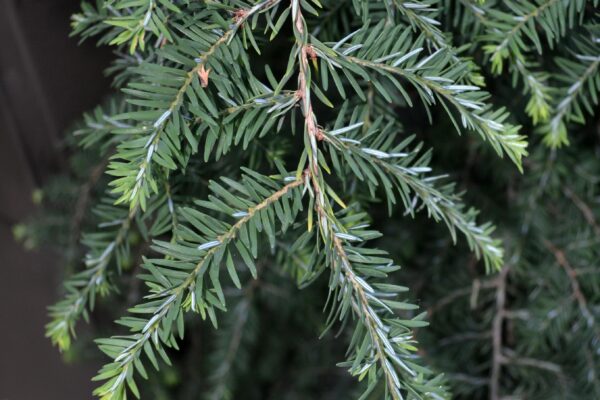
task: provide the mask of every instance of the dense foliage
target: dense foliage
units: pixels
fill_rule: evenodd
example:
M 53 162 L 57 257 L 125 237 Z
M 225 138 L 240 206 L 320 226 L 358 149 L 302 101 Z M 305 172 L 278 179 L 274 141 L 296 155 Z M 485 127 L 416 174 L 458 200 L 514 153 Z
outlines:
M 115 48 L 116 60 L 107 72 L 114 77 L 114 97 L 86 115 L 70 142 L 74 153 L 72 179 L 59 178 L 45 189 L 41 214 L 15 230 L 30 246 L 54 238 L 72 272 L 66 277 L 64 298 L 51 308 L 47 336 L 62 350 L 71 352 L 81 318 L 93 323 L 90 333 L 109 360 L 98 373 L 96 395 L 102 399 L 149 398 L 229 398 L 494 399 L 599 399 L 600 225 L 600 134 L 597 109 L 600 86 L 600 27 L 596 0 L 473 1 L 329 0 L 100 0 L 82 3 L 82 11 L 72 17 L 74 34 Z M 85 265 L 78 264 L 80 230 Z M 117 327 L 106 321 L 119 316 Z

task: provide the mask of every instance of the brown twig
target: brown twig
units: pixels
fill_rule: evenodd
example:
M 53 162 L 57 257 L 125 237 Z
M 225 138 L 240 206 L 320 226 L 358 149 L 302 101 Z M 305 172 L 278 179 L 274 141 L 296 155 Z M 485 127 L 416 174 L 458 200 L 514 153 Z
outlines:
M 489 289 L 497 287 L 499 279 L 496 277 L 492 279 L 483 280 L 475 279 L 472 286 L 457 289 L 449 293 L 434 304 L 428 309 L 428 313 L 430 316 L 436 312 L 443 308 L 457 299 L 464 296 L 468 296 L 475 297 L 474 294 L 476 290 L 478 292 L 482 289 Z M 470 300 L 471 307 L 474 308 L 474 301 Z
M 561 385 L 562 394 L 562 398 L 565 398 L 567 394 L 566 390 L 567 384 L 565 376 L 560 365 L 548 361 L 527 357 L 521 357 L 517 356 L 516 352 L 505 350 L 506 354 L 502 360 L 502 364 L 509 364 L 535 368 L 547 371 L 555 374 Z
M 577 272 L 571 265 L 566 257 L 565 253 L 549 241 L 547 239 L 543 239 L 544 246 L 553 254 L 557 262 L 565 271 L 570 280 L 573 296 L 577 301 L 582 313 L 590 325 L 594 322 L 594 318 L 588 307 L 586 299 L 582 291 L 578 280 L 577 279 Z
M 227 388 L 225 380 L 232 367 L 241 344 L 243 337 L 244 330 L 248 322 L 249 312 L 256 290 L 260 287 L 260 279 L 250 281 L 243 291 L 244 297 L 236 307 L 233 313 L 237 313 L 237 317 L 233 325 L 233 334 L 228 344 L 225 356 L 211 378 L 218 381 L 210 396 L 211 399 L 220 399 L 224 397 L 224 393 Z
M 75 249 L 77 246 L 81 232 L 81 226 L 87 210 L 91 195 L 91 192 L 102 175 L 111 156 L 112 152 L 108 152 L 110 153 L 102 159 L 100 163 L 93 168 L 88 179 L 80 188 L 78 197 L 75 206 L 75 211 L 71 221 L 68 257 L 72 257 L 76 254 Z
M 526 357 L 521 357 L 517 356 L 515 352 L 508 353 L 508 350 L 507 353 L 503 358 L 503 364 L 513 364 L 517 365 L 528 366 L 553 372 L 557 374 L 562 376 L 562 370 L 560 366 L 554 363 L 542 360 Z
M 591 208 L 582 200 L 567 186 L 563 191 L 566 196 L 573 201 L 576 206 L 581 212 L 588 223 L 593 229 L 596 236 L 600 236 L 600 227 L 597 222 L 594 214 Z
M 498 282 L 496 288 L 496 312 L 492 324 L 492 341 L 493 351 L 492 366 L 490 378 L 490 400 L 500 400 L 500 387 L 501 369 L 505 359 L 502 350 L 504 313 L 505 314 L 507 277 L 510 267 L 505 266 L 500 272 L 498 276 Z

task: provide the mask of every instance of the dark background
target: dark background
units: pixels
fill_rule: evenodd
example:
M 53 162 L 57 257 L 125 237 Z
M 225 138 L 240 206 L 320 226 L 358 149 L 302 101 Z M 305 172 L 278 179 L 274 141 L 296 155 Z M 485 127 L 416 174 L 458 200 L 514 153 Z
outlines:
M 46 307 L 59 298 L 60 267 L 54 254 L 46 249 L 28 253 L 14 240 L 11 231 L 13 225 L 27 216 L 33 209 L 30 193 L 65 165 L 65 156 L 61 150 L 61 139 L 70 123 L 101 100 L 110 85 L 102 73 L 111 56 L 107 49 L 99 49 L 91 42 L 78 45 L 76 38 L 69 38 L 69 18 L 79 7 L 79 0 L 0 0 L 0 271 L 0 342 L 2 346 L 0 357 L 0 400 L 75 399 L 90 399 L 93 383 L 89 381 L 99 366 L 88 364 L 66 364 L 59 353 L 44 336 L 44 325 L 47 321 Z

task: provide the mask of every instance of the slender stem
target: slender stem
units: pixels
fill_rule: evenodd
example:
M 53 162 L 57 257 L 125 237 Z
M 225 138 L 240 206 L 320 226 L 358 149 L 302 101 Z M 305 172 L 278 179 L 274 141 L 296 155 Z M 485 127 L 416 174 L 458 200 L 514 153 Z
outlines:
M 215 370 L 215 374 L 210 378 L 216 380 L 215 386 L 210 395 L 210 399 L 222 399 L 227 388 L 227 376 L 232 373 L 232 367 L 236 356 L 239 350 L 243 337 L 245 328 L 249 318 L 249 312 L 254 296 L 260 285 L 258 280 L 254 280 L 244 289 L 244 297 L 233 312 L 238 315 L 232 327 L 233 332 L 229 342 L 224 356 L 219 366 Z
M 418 14 L 414 9 L 405 5 L 406 1 L 400 0 L 393 0 L 394 5 L 410 20 L 410 22 L 416 26 L 425 34 L 426 38 L 434 44 L 436 48 L 447 48 L 448 46 L 441 31 L 431 22 L 431 18 L 424 19 L 422 15 Z M 425 11 L 431 11 L 431 8 L 427 7 L 426 6 Z
M 519 139 L 517 135 L 509 134 L 505 134 L 506 129 L 505 125 L 492 120 L 486 116 L 484 104 L 478 101 L 474 103 L 483 108 L 475 110 L 469 108 L 464 105 L 459 97 L 459 93 L 448 87 L 443 86 L 436 82 L 426 78 L 408 70 L 383 63 L 345 55 L 338 52 L 338 56 L 343 58 L 348 62 L 354 63 L 363 67 L 377 71 L 382 71 L 402 77 L 406 79 L 416 87 L 418 86 L 424 89 L 427 93 L 430 102 L 434 103 L 436 98 L 441 101 L 445 101 L 452 105 L 465 121 L 468 127 L 475 130 L 493 145 L 496 150 L 500 152 L 499 145 L 508 155 L 514 155 L 518 161 L 526 144 L 515 140 Z
M 357 296 L 359 302 L 358 306 L 360 309 L 359 315 L 363 317 L 372 342 L 375 344 L 375 348 L 379 362 L 386 378 L 388 387 L 391 395 L 394 400 L 401 399 L 397 390 L 397 387 L 394 381 L 392 371 L 389 370 L 389 364 L 384 361 L 387 359 L 383 344 L 380 339 L 375 327 L 381 324 L 381 321 L 375 321 L 375 315 L 371 310 L 364 288 L 360 285 L 354 272 L 347 254 L 344 249 L 341 239 L 332 231 L 331 235 L 336 253 L 340 259 L 342 268 L 347 279 L 351 282 L 353 289 Z
M 565 195 L 573 201 L 573 202 L 583 215 L 585 219 L 592 228 L 596 236 L 600 237 L 600 227 L 597 222 L 594 213 L 590 207 L 575 193 L 567 186 L 563 191 Z
M 325 199 L 320 181 L 321 174 L 318 162 L 318 142 L 324 140 L 324 135 L 318 126 L 317 119 L 314 113 L 310 96 L 309 78 L 310 80 L 309 58 L 317 57 L 314 50 L 306 41 L 305 22 L 299 0 L 293 3 L 294 28 L 296 35 L 296 42 L 299 49 L 298 60 L 299 67 L 298 80 L 298 91 L 297 95 L 300 99 L 304 116 L 305 131 L 310 142 L 311 155 L 308 172 L 316 200 L 315 208 L 323 235 L 331 238 L 335 250 L 340 260 L 344 274 L 352 286 L 359 304 L 353 304 L 353 307 L 358 308 L 358 315 L 364 318 L 364 324 L 367 328 L 370 337 L 375 346 L 378 359 L 387 381 L 387 386 L 394 400 L 401 399 L 388 364 L 384 348 L 375 328 L 380 322 L 374 321 L 375 315 L 371 311 L 364 289 L 357 280 L 341 240 L 335 235 L 334 224 L 329 215 L 330 207 Z
M 310 143 L 308 177 L 311 183 L 319 225 L 323 235 L 328 237 L 328 214 L 325 210 L 331 210 L 325 198 L 323 188 L 322 176 L 318 162 L 318 155 L 319 153 L 318 142 L 323 140 L 323 134 L 319 128 L 316 116 L 313 109 L 310 92 L 310 76 L 309 57 L 315 57 L 314 49 L 307 42 L 306 22 L 303 16 L 300 1 L 293 1 L 292 6 L 292 12 L 296 42 L 299 49 L 298 58 L 299 69 L 298 78 L 298 87 L 297 96 L 301 101 L 302 110 L 304 115 L 304 125 L 306 134 Z
M 577 279 L 577 272 L 571 265 L 563 251 L 559 249 L 547 239 L 543 239 L 543 244 L 554 256 L 557 262 L 565 271 L 570 281 L 573 296 L 576 300 L 583 315 L 591 326 L 594 322 L 594 317 L 588 308 L 587 301 L 582 291 L 578 280 Z
M 497 53 L 506 47 L 512 39 L 520 30 L 524 28 L 529 21 L 533 18 L 535 18 L 539 15 L 546 9 L 554 4 L 558 2 L 558 0 L 549 0 L 548 2 L 539 6 L 535 8 L 529 13 L 525 15 L 519 16 L 518 20 L 516 15 L 514 18 L 515 21 L 519 21 L 511 30 L 503 35 L 504 37 L 503 41 L 496 47 L 494 53 Z
M 148 166 L 154 155 L 167 122 L 180 105 L 188 88 L 192 83 L 195 77 L 204 71 L 210 57 L 216 52 L 218 48 L 224 44 L 228 44 L 241 26 L 251 17 L 257 13 L 265 11 L 278 4 L 281 0 L 267 0 L 253 6 L 249 9 L 241 9 L 236 12 L 234 18 L 234 23 L 231 28 L 227 31 L 205 52 L 199 58 L 199 62 L 187 73 L 184 81 L 167 110 L 156 120 L 153 126 L 156 128 L 151 138 L 146 146 L 146 154 L 139 166 L 136 181 L 130 200 L 134 198 L 136 193 L 141 189 L 145 178 L 148 172 Z
M 500 390 L 501 369 L 504 361 L 504 357 L 502 352 L 503 334 L 503 324 L 505 316 L 506 291 L 507 281 L 507 276 L 510 269 L 507 265 L 500 272 L 498 276 L 498 281 L 496 289 L 496 312 L 492 324 L 492 346 L 493 350 L 492 363 L 492 368 L 490 378 L 490 400 L 500 400 Z
M 134 343 L 123 351 L 115 358 L 115 362 L 120 362 L 121 373 L 119 374 L 124 378 L 119 378 L 117 382 L 124 380 L 136 357 L 142 350 L 145 343 L 149 341 L 153 336 L 157 335 L 163 319 L 177 302 L 175 300 L 187 290 L 192 288 L 198 275 L 215 253 L 230 242 L 235 239 L 240 229 L 259 212 L 280 199 L 291 190 L 300 186 L 304 183 L 304 179 L 298 179 L 287 184 L 258 204 L 248 209 L 246 215 L 237 222 L 226 232 L 217 238 L 219 245 L 211 248 L 207 251 L 182 283 L 177 286 L 163 292 L 160 297 L 167 297 L 163 303 L 157 310 Z M 120 386 L 115 384 L 109 391 L 100 394 L 103 395 L 116 391 Z
M 449 293 L 434 304 L 428 309 L 428 313 L 430 316 L 435 313 L 442 309 L 447 305 L 451 304 L 459 298 L 465 296 L 470 296 L 475 297 L 474 294 L 482 289 L 488 289 L 497 288 L 499 279 L 498 281 L 497 277 L 493 279 L 487 279 L 482 282 L 477 279 L 473 280 L 473 285 L 455 290 Z
M 101 160 L 99 164 L 94 167 L 90 173 L 90 177 L 80 188 L 79 195 L 75 207 L 75 211 L 71 223 L 70 231 L 71 236 L 69 250 L 69 257 L 72 257 L 75 252 L 75 248 L 79 240 L 81 230 L 81 226 L 85 213 L 87 210 L 92 190 L 104 172 L 105 168 L 112 153 L 112 151 Z
M 457 229 L 466 236 L 469 242 L 474 244 L 472 248 L 476 253 L 478 258 L 482 255 L 486 263 L 486 267 L 496 268 L 501 261 L 502 251 L 485 232 L 457 207 L 458 196 L 448 195 L 437 189 L 435 185 L 407 172 L 408 168 L 401 168 L 383 159 L 367 154 L 357 145 L 342 141 L 334 136 L 324 133 L 324 140 L 339 151 L 352 152 L 358 156 L 376 164 L 390 175 L 396 177 L 412 190 L 436 219 L 443 219 L 450 223 L 452 232 Z
M 314 51 L 310 45 L 306 42 L 305 22 L 299 1 L 294 3 L 295 7 L 294 12 L 295 17 L 294 24 L 296 36 L 296 43 L 299 49 L 298 60 L 299 69 L 298 78 L 298 88 L 297 95 L 301 101 L 305 122 L 305 129 L 310 141 L 312 155 L 310 163 L 311 167 L 311 174 L 319 176 L 318 157 L 318 149 L 317 142 L 322 140 L 322 135 L 318 126 L 317 119 L 312 106 L 309 81 L 310 79 L 309 54 L 314 55 Z
M 106 272 L 115 251 L 124 241 L 127 237 L 131 224 L 137 215 L 139 208 L 137 207 L 129 212 L 128 217 L 123 220 L 114 240 L 109 243 L 99 257 L 95 261 L 94 267 L 88 271 L 94 272 L 86 282 L 82 289 L 67 298 L 72 303 L 67 312 L 60 313 L 60 319 L 69 323 L 73 321 L 81 312 L 82 307 L 84 307 L 91 291 L 98 286 L 105 280 Z
M 557 112 L 551 120 L 550 125 L 553 132 L 558 130 L 560 124 L 568 113 L 571 108 L 571 106 L 577 97 L 580 96 L 585 87 L 585 83 L 589 77 L 593 77 L 600 66 L 600 57 L 597 57 L 588 67 L 580 77 L 567 89 L 567 96 L 560 101 L 557 107 Z

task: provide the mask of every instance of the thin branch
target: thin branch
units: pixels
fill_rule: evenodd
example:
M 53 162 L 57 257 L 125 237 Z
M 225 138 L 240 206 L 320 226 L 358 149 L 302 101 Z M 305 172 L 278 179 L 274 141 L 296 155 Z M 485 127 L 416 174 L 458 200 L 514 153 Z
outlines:
M 382 322 L 370 306 L 364 288 L 359 282 L 347 254 L 344 249 L 341 239 L 332 231 L 331 235 L 335 250 L 341 260 L 341 264 L 344 275 L 350 282 L 360 304 L 353 304 L 353 307 L 360 309 L 359 315 L 365 319 L 365 325 L 369 333 L 371 340 L 375 345 L 378 360 L 386 378 L 388 388 L 394 400 L 399 400 L 402 398 L 398 390 L 394 378 L 396 376 L 395 372 L 391 370 L 390 366 L 386 361 L 386 351 L 378 333 L 376 327 L 382 325 Z
M 570 280 L 573 296 L 576 300 L 583 315 L 586 319 L 589 326 L 594 325 L 594 317 L 588 308 L 587 301 L 582 291 L 578 280 L 577 279 L 577 272 L 571 265 L 566 257 L 565 253 L 549 241 L 547 239 L 543 239 L 544 246 L 553 254 L 557 262 L 565 271 Z
M 488 279 L 483 281 L 476 279 L 473 281 L 473 285 L 455 290 L 449 293 L 443 297 L 437 302 L 431 306 L 428 310 L 429 315 L 431 315 L 448 305 L 452 303 L 459 298 L 465 296 L 470 296 L 475 297 L 474 293 L 482 289 L 488 289 L 495 288 L 499 285 L 499 281 L 498 276 L 492 279 Z M 470 305 L 473 307 L 473 304 Z
M 579 209 L 590 226 L 593 228 L 595 235 L 600 237 L 600 226 L 597 222 L 594 213 L 591 208 L 568 187 L 565 187 L 563 190 L 564 194 L 570 199 L 571 199 L 578 209 Z
M 498 53 L 505 48 L 511 48 L 507 45 L 515 38 L 522 29 L 526 27 L 530 20 L 537 18 L 546 9 L 558 2 L 560 0 L 548 0 L 547 3 L 539 5 L 527 14 L 514 17 L 514 21 L 519 22 L 513 26 L 512 29 L 504 34 L 504 40 L 495 47 L 494 54 Z
M 291 190 L 304 184 L 304 179 L 297 179 L 287 184 L 256 205 L 248 209 L 245 216 L 241 218 L 224 233 L 217 238 L 218 245 L 208 249 L 202 258 L 184 280 L 178 285 L 164 291 L 152 298 L 161 297 L 166 299 L 157 309 L 134 342 L 124 350 L 115 358 L 115 362 L 119 364 L 120 373 L 113 386 L 106 390 L 98 389 L 96 393 L 101 396 L 108 396 L 119 391 L 139 355 L 145 346 L 154 336 L 154 340 L 158 340 L 157 336 L 163 320 L 177 303 L 176 299 L 186 291 L 193 287 L 197 278 L 207 262 L 219 251 L 237 237 L 239 231 L 258 213 L 283 197 Z M 195 300 L 192 300 L 192 310 L 195 306 Z
M 498 273 L 498 283 L 496 289 L 496 312 L 492 324 L 492 345 L 493 349 L 492 362 L 492 366 L 490 378 L 490 386 L 489 390 L 490 396 L 490 400 L 500 400 L 500 386 L 501 370 L 504 359 L 502 351 L 503 335 L 503 327 L 506 299 L 506 294 L 507 278 L 510 267 L 506 266 Z
M 519 357 L 515 354 L 507 352 L 508 354 L 503 357 L 502 362 L 504 364 L 512 364 L 532 367 L 549 371 L 554 373 L 562 377 L 562 370 L 560 366 L 554 363 L 542 360 L 526 357 Z
M 72 255 L 79 239 L 81 232 L 81 225 L 88 207 L 89 201 L 91 196 L 91 192 L 94 187 L 103 174 L 112 152 L 109 152 L 100 162 L 100 163 L 93 168 L 88 179 L 80 188 L 79 195 L 75 207 L 75 211 L 72 218 L 70 230 L 71 232 L 70 249 L 69 253 Z
M 46 336 L 51 338 L 52 342 L 62 350 L 67 350 L 70 346 L 71 336 L 75 336 L 75 324 L 82 313 L 86 313 L 87 303 L 95 298 L 96 292 L 105 288 L 107 269 L 117 248 L 126 240 L 132 223 L 138 214 L 139 206 L 129 211 L 128 217 L 123 219 L 115 237 L 103 250 L 98 257 L 92 259 L 89 255 L 85 262 L 88 268 L 70 278 L 65 284 L 66 294 L 63 300 L 50 307 L 50 315 L 53 320 L 46 325 Z
M 192 84 L 195 77 L 199 76 L 202 86 L 206 86 L 208 82 L 208 75 L 210 71 L 205 69 L 209 59 L 223 44 L 229 44 L 240 27 L 251 17 L 256 14 L 269 9 L 279 3 L 282 0 L 266 0 L 248 9 L 240 9 L 235 13 L 234 22 L 228 30 L 199 57 L 198 62 L 187 74 L 183 82 L 166 111 L 155 121 L 153 125 L 155 129 L 146 146 L 146 153 L 139 165 L 135 184 L 131 191 L 131 196 L 128 192 L 123 195 L 122 199 L 129 198 L 129 201 L 133 200 L 136 194 L 140 192 L 149 171 L 149 165 L 156 153 L 156 150 L 160 143 L 162 134 L 165 130 L 167 122 L 179 107 L 187 90 Z
M 224 398 L 224 393 L 227 388 L 227 383 L 226 379 L 232 368 L 235 357 L 240 347 L 242 340 L 245 327 L 248 321 L 248 310 L 250 307 L 255 293 L 259 286 L 259 280 L 252 280 L 244 291 L 244 297 L 236 307 L 233 312 L 237 317 L 232 328 L 233 332 L 227 347 L 225 355 L 218 367 L 216 368 L 212 377 L 216 382 L 214 389 L 211 391 L 210 398 L 215 400 Z
M 475 341 L 479 340 L 488 339 L 492 336 L 490 331 L 486 331 L 484 332 L 467 332 L 454 335 L 446 337 L 436 343 L 436 347 L 441 348 L 449 345 L 463 342 L 468 341 Z

